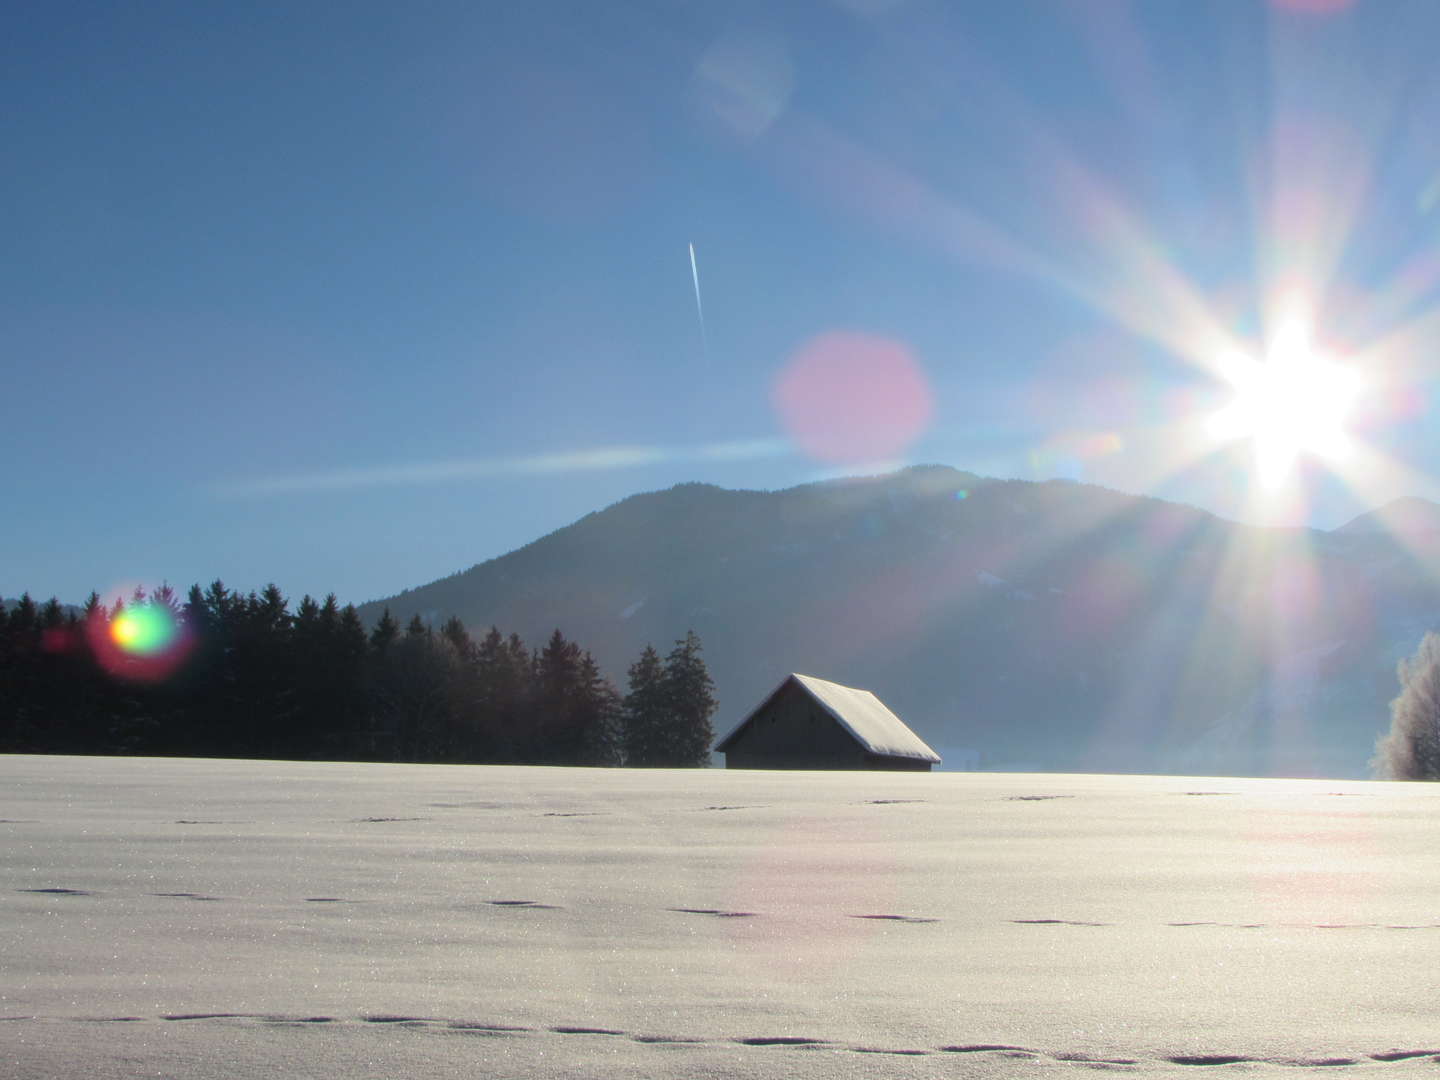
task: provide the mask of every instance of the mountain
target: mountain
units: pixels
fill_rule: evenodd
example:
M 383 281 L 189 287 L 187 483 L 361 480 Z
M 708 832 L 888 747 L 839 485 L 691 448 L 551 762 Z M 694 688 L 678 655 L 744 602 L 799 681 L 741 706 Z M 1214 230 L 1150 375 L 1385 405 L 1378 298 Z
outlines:
M 1387 533 L 1397 537 L 1411 537 L 1424 538 L 1440 532 L 1440 505 L 1418 497 L 1399 498 L 1380 508 L 1357 517 L 1335 531 L 1344 535 Z
M 1395 665 L 1440 618 L 1440 554 L 1386 529 L 1348 525 L 1334 532 L 1242 526 L 1192 507 L 1076 483 L 992 480 L 936 465 L 879 477 L 818 483 L 775 492 L 734 491 L 697 483 L 631 497 L 497 559 L 360 609 L 372 621 L 385 605 L 403 622 L 417 613 L 435 623 L 455 613 L 475 632 L 493 624 L 538 643 L 556 626 L 589 649 L 623 688 L 626 667 L 650 641 L 663 651 L 690 627 L 700 633 L 722 704 L 716 727 L 723 732 L 792 670 L 873 690 L 955 767 L 1278 775 L 1364 776 L 1376 735 L 1388 725 L 1387 702 L 1396 693 Z
M 66 603 L 60 603 L 61 611 L 66 615 L 74 614 L 78 617 L 84 614 L 84 610 L 82 606 Z M 7 598 L 0 597 L 0 607 L 8 612 L 19 606 L 22 598 L 18 597 Z M 38 598 L 32 596 L 32 601 L 38 610 L 44 607 L 50 598 Z

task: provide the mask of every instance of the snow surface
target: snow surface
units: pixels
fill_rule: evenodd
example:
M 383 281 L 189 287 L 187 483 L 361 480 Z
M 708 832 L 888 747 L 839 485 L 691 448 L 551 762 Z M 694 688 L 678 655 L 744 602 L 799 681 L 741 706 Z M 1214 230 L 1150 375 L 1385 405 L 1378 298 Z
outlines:
M 1434 944 L 1440 937 L 1440 865 L 1434 857 L 1438 787 L 1380 783 L 1052 775 L 636 771 L 0 756 L 0 1077 L 341 1077 L 898 1077 L 1077 1075 L 1098 1068 L 1149 1075 L 1240 1074 L 1290 1074 L 1328 1062 L 1326 1074 L 1435 1072 Z

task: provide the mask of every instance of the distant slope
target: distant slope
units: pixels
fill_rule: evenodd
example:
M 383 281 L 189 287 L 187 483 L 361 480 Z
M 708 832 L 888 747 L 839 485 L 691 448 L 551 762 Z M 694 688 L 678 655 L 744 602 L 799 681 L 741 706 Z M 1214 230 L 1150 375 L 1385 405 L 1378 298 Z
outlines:
M 1440 559 L 1420 560 L 1385 531 L 1265 529 L 1231 523 L 1194 508 L 1068 482 L 996 481 L 933 465 L 872 479 L 819 483 L 777 492 L 732 491 L 695 484 L 634 496 L 502 557 L 360 609 L 372 621 L 386 604 L 402 621 L 417 613 L 434 622 L 454 613 L 477 633 L 493 623 L 537 643 L 556 626 L 591 650 L 622 687 L 626 667 L 650 641 L 663 650 L 691 626 L 701 635 L 722 702 L 721 731 L 792 670 L 873 690 L 951 763 L 975 758 L 988 767 L 1113 771 L 1175 771 L 1286 775 L 1362 775 L 1394 687 L 1394 664 L 1440 616 Z
M 20 597 L 11 597 L 9 598 L 0 598 L 0 606 L 7 612 L 12 610 L 20 604 Z M 84 609 L 80 606 L 61 602 L 61 611 L 68 615 L 72 613 L 78 616 L 82 614 Z M 49 601 L 50 597 L 38 597 L 32 596 L 31 598 L 37 609 L 43 608 Z
M 1423 536 L 1440 533 L 1440 505 L 1418 497 L 1408 496 L 1397 499 L 1378 509 L 1361 515 L 1334 531 L 1341 535 L 1352 535 L 1386 533 L 1396 537 Z

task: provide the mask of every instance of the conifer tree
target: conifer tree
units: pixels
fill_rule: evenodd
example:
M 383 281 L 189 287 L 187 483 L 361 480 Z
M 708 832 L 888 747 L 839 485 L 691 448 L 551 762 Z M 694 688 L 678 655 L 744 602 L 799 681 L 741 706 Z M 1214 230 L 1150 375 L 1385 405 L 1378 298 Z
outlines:
M 622 706 L 620 696 L 612 684 L 605 678 L 591 653 L 585 650 L 580 659 L 578 686 L 579 697 L 577 705 L 578 723 L 581 735 L 581 755 L 578 763 L 593 766 L 612 766 L 620 764 L 622 756 L 621 732 Z
M 339 612 L 338 627 L 328 661 L 335 673 L 333 697 L 329 705 L 331 720 L 326 724 L 333 753 L 339 756 L 349 756 L 360 752 L 365 724 L 368 693 L 369 645 L 363 622 L 353 604 L 348 604 Z
M 524 757 L 537 763 L 556 764 L 576 763 L 580 757 L 583 740 L 577 711 L 580 676 L 580 649 L 556 628 L 543 650 L 536 654 L 533 663 L 533 711 L 528 729 L 521 737 Z
M 522 732 L 531 694 L 531 656 L 517 634 L 506 638 L 493 626 L 475 648 L 474 667 L 476 698 L 470 737 L 469 759 L 503 762 L 519 761 L 522 753 Z
M 710 751 L 714 738 L 711 720 L 718 708 L 713 682 L 701 656 L 701 643 L 694 631 L 690 630 L 684 638 L 678 641 L 666 660 L 664 682 L 669 714 L 669 726 L 665 742 L 666 763 L 675 767 L 702 767 L 708 764 Z
M 628 670 L 628 692 L 623 703 L 623 738 L 624 758 L 627 765 L 640 767 L 662 765 L 665 759 L 665 742 L 669 705 L 663 664 L 653 646 L 647 644 L 640 657 Z
M 463 622 L 456 616 L 452 616 L 442 625 L 441 634 L 454 648 L 459 655 L 467 657 L 473 648 L 473 643 Z
M 63 626 L 65 619 L 64 612 L 57 598 L 52 596 L 41 609 L 39 615 L 39 624 L 42 630 L 56 630 Z
M 383 611 L 381 618 L 377 623 L 370 636 L 370 645 L 373 651 L 382 655 L 399 636 L 399 627 L 387 606 Z

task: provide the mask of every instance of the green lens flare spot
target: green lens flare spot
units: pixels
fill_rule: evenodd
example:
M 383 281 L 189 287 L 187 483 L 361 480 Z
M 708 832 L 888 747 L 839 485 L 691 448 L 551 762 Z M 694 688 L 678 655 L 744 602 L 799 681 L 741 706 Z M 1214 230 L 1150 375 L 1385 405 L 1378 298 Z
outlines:
M 139 656 L 153 656 L 166 650 L 176 638 L 177 629 L 173 616 L 163 607 L 145 606 L 124 611 L 112 621 L 110 629 L 112 640 L 125 652 Z

